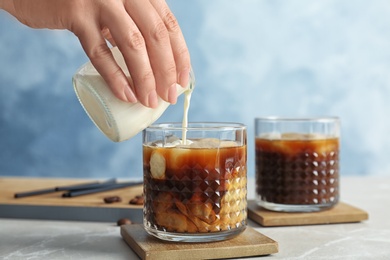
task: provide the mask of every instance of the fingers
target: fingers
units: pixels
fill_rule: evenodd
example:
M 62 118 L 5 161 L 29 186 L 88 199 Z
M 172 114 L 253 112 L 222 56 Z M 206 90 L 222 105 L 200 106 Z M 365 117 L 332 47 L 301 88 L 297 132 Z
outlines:
M 154 7 L 163 21 L 169 33 L 170 42 L 176 66 L 177 76 L 177 83 L 184 87 L 188 85 L 190 69 L 191 69 L 191 65 L 189 52 L 183 35 L 179 25 L 175 17 L 164 0 L 151 0 L 151 2 Z
M 137 99 L 132 91 L 128 80 L 123 72 L 116 62 L 101 33 L 100 28 L 96 25 L 93 27 L 89 24 L 87 28 L 79 27 L 81 29 L 75 30 L 75 33 L 78 37 L 83 48 L 89 58 L 96 69 L 101 75 L 105 79 L 106 83 L 110 86 L 115 96 L 124 101 L 133 103 L 137 102 Z
M 141 32 L 144 39 L 150 64 L 155 80 L 155 86 L 157 93 L 162 99 L 171 103 L 176 103 L 177 96 L 176 89 L 177 75 L 176 70 L 176 66 L 170 42 L 169 33 L 164 23 L 153 5 L 148 1 L 125 1 L 125 8 Z
M 154 108 L 158 105 L 158 95 L 164 100 L 173 104 L 177 101 L 176 83 L 186 87 L 189 79 L 190 65 L 190 58 L 184 38 L 177 22 L 164 0 L 138 1 L 122 0 L 125 2 L 115 1 L 110 3 L 100 2 L 98 12 L 87 12 L 81 21 L 86 20 L 88 24 L 76 33 L 86 53 L 97 70 L 102 76 L 118 98 L 131 102 L 138 101 L 146 106 Z M 118 47 L 124 57 L 126 64 L 131 76 L 130 82 L 115 61 L 108 47 L 105 38 L 113 45 Z M 91 29 L 91 20 L 95 22 L 94 27 Z M 96 15 L 92 19 L 88 16 Z M 95 4 L 97 2 L 89 2 Z
M 157 106 L 158 102 L 156 90 L 156 86 L 154 74 L 150 63 L 145 41 L 142 34 L 135 23 L 129 15 L 123 5 L 122 8 L 114 11 L 116 12 L 107 11 L 102 19 L 104 24 L 110 29 L 110 32 L 124 58 L 134 84 L 134 91 L 139 101 L 144 105 L 153 108 Z
M 103 36 L 112 46 L 116 46 L 116 44 L 108 28 L 106 27 L 104 27 L 101 31 L 101 32 Z

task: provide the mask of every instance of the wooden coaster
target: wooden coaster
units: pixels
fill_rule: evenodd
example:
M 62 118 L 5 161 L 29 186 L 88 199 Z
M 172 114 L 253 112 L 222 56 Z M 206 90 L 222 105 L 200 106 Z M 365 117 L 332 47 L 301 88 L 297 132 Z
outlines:
M 167 259 L 171 260 L 180 259 L 215 259 L 239 257 L 257 256 L 273 254 L 278 252 L 278 243 L 266 236 L 249 227 L 240 235 L 229 240 L 217 242 L 203 243 L 181 243 L 162 241 L 148 234 L 144 229 L 142 225 L 136 224 L 131 225 L 125 225 L 121 226 L 121 235 L 126 242 L 140 258 L 149 260 L 154 259 Z
M 263 226 L 285 226 L 302 225 L 325 224 L 359 222 L 368 219 L 368 213 L 365 211 L 342 202 L 340 202 L 331 209 L 318 212 L 302 213 L 296 213 L 276 212 L 267 210 L 257 205 L 257 203 L 253 200 L 248 200 L 248 217 L 252 220 Z

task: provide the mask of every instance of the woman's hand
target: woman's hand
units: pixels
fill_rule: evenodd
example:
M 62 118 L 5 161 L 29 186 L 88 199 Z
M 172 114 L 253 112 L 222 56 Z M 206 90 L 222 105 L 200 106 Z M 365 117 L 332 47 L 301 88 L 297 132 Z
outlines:
M 188 84 L 190 68 L 190 56 L 181 30 L 177 21 L 164 0 L 0 0 L 0 8 L 5 10 L 29 27 L 35 28 L 66 29 L 71 31 L 78 37 L 85 52 L 96 69 L 101 74 L 116 96 L 122 100 L 130 102 L 140 102 L 144 105 L 153 108 L 157 106 L 157 95 L 171 103 L 175 103 L 177 98 L 175 83 L 185 86 Z M 107 44 L 106 40 L 119 48 L 125 59 L 127 67 L 131 75 L 131 79 L 128 79 L 115 61 Z

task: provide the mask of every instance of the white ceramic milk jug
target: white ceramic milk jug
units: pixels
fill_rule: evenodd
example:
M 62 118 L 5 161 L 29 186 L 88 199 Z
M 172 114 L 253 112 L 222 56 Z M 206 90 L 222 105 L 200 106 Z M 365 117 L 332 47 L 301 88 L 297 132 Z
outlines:
M 73 76 L 73 85 L 77 96 L 82 106 L 90 118 L 99 129 L 110 139 L 115 142 L 120 142 L 128 139 L 134 136 L 153 123 L 160 117 L 170 104 L 159 97 L 158 107 L 154 109 L 149 108 L 144 106 L 140 103 L 130 103 L 122 101 L 115 96 L 103 79 L 90 62 L 86 62 Z M 111 49 L 115 59 L 127 76 L 129 75 L 124 59 L 118 48 L 116 47 Z M 188 90 L 192 91 L 195 85 L 195 78 L 191 70 L 189 84 L 184 88 L 177 84 L 177 90 L 178 96 Z

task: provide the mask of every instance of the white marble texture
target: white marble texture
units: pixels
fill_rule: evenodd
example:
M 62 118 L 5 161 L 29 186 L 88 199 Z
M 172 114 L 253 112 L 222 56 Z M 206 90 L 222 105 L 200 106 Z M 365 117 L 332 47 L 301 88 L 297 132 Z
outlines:
M 0 259 L 80 259 L 128 259 L 132 255 L 136 258 L 132 251 L 122 239 L 119 233 L 120 228 L 110 223 L 65 222 L 57 221 L 19 220 L 7 220 L 0 220 L 1 233 L 0 244 Z
M 390 259 L 390 179 L 382 177 L 348 177 L 342 179 L 341 193 L 343 201 L 368 211 L 370 220 L 358 223 L 286 227 L 262 227 L 249 220 L 249 225 L 255 228 L 260 232 L 279 242 L 279 253 L 269 256 L 270 259 L 339 259 L 347 260 L 364 259 Z M 119 228 L 113 223 L 101 223 L 79 222 L 22 220 L 10 219 L 0 219 L 0 260 L 63 259 L 139 259 L 121 238 Z M 253 186 L 249 185 L 248 197 L 253 199 L 254 193 Z M 261 256 L 259 259 L 268 259 Z

